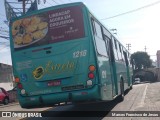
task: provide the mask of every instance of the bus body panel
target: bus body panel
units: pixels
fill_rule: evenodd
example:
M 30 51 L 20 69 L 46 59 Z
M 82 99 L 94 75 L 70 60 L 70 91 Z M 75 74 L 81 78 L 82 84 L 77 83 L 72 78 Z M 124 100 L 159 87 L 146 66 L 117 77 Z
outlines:
M 55 93 L 50 94 L 46 94 L 38 96 L 26 97 L 20 96 L 19 99 L 20 105 L 24 108 L 40 107 L 51 106 L 64 102 L 78 102 L 82 101 L 81 102 L 94 101 L 92 100 L 96 101 L 94 100 L 100 100 L 99 93 L 99 86 L 95 85 L 93 88 L 89 89 L 81 90 L 82 91 L 76 90 L 78 91 L 65 92 L 59 93 L 53 94 Z
M 117 87 L 118 91 L 118 93 L 119 95 L 121 91 L 120 88 L 120 81 L 122 76 L 123 78 L 124 86 L 124 90 L 128 89 L 128 82 L 127 73 L 127 69 L 124 63 L 123 63 L 119 61 L 115 63 L 117 64 L 115 66 L 117 67 L 115 68 L 116 70 L 117 79 L 118 83 L 117 81 L 118 84 L 117 85 L 118 89 Z
M 111 74 L 112 76 L 110 69 L 111 71 L 110 67 L 110 63 L 108 58 L 104 57 L 102 57 L 98 56 L 99 73 L 100 78 L 99 78 L 101 89 L 101 100 L 111 100 L 113 99 L 112 92 L 112 83 Z
M 18 54 L 15 60 L 16 62 L 16 68 L 18 75 L 22 81 L 23 83 L 24 89 L 26 86 L 26 93 L 28 90 L 28 95 L 38 95 L 38 90 L 39 91 L 44 91 L 42 90 L 47 89 L 48 93 L 62 92 L 65 87 L 70 86 L 79 85 L 83 85 L 80 87 L 84 88 L 88 77 L 87 72 L 88 74 L 88 54 L 89 56 L 88 50 L 86 45 L 81 40 L 81 44 L 79 43 L 72 44 L 72 48 L 70 44 L 64 46 L 62 45 L 58 48 L 55 47 L 57 46 L 52 45 L 53 49 L 50 49 L 51 54 L 47 56 L 44 55 L 46 55 L 46 51 L 37 53 L 33 54 L 35 53 L 26 52 L 25 56 L 17 57 L 20 55 Z M 74 56 L 74 52 L 76 54 L 77 51 L 83 53 L 83 56 L 80 57 Z M 61 51 L 58 55 L 57 51 Z M 41 58 L 41 56 L 45 56 L 44 58 Z M 63 46 L 65 49 L 63 52 Z M 26 64 L 28 68 L 25 68 Z M 47 95 L 47 92 L 43 93 Z M 71 47 L 69 49 L 68 45 L 69 46 Z M 40 95 L 42 93 L 40 92 L 39 92 Z M 30 85 L 30 87 L 27 86 Z M 73 57 L 78 57 L 76 58 Z

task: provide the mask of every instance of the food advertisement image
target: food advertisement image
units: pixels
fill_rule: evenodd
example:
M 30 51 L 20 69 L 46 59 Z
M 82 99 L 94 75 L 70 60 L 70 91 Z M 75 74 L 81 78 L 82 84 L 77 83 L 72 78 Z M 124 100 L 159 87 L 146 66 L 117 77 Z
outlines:
M 65 41 L 76 39 L 84 37 L 84 26 L 83 19 L 82 8 L 79 6 L 72 6 L 74 7 L 69 7 L 52 10 L 51 10 L 27 17 L 14 21 L 12 24 L 11 33 L 12 31 L 12 37 L 14 44 L 14 49 L 16 50 L 28 48 L 36 46 L 46 45 L 47 44 Z

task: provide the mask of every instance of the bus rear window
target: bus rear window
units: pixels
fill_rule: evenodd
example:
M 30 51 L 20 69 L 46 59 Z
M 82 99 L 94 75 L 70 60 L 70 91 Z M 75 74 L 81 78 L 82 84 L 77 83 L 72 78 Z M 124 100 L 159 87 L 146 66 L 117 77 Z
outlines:
M 13 22 L 11 28 L 12 34 L 12 38 L 14 45 L 14 49 L 18 50 L 19 49 L 29 48 L 31 47 L 45 45 L 52 43 L 60 42 L 70 40 L 72 40 L 84 37 L 85 36 L 84 27 L 83 15 L 81 6 L 70 6 L 72 7 L 61 8 L 53 10 L 50 10 L 43 12 L 21 19 L 17 20 Z

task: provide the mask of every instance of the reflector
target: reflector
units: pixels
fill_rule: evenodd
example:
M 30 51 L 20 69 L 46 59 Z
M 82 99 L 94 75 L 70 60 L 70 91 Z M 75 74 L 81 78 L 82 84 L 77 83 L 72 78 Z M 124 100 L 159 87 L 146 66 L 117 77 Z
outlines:
M 22 95 L 26 93 L 27 92 L 23 89 L 22 88 L 21 93 Z

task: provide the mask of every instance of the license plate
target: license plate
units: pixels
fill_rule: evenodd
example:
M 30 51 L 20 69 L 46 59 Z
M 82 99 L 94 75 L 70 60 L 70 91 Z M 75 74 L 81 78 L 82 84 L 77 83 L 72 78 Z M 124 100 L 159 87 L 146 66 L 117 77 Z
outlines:
M 50 81 L 52 82 L 48 82 L 48 86 L 57 86 L 61 85 L 61 81 Z

